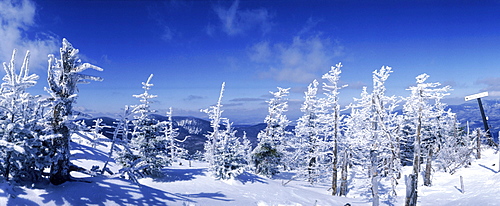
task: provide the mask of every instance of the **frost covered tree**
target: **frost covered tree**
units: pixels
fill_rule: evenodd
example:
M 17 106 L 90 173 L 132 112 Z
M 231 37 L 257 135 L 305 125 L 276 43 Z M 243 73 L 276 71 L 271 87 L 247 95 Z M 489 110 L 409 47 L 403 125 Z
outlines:
M 165 124 L 153 118 L 149 115 L 155 112 L 151 107 L 152 99 L 157 97 L 157 95 L 150 94 L 149 91 L 153 85 L 151 81 L 153 74 L 151 74 L 146 82 L 142 82 L 144 93 L 137 95 L 132 95 L 142 103 L 140 104 L 132 106 L 132 112 L 134 119 L 131 121 L 133 125 L 133 130 L 131 134 L 131 138 L 128 146 L 130 150 L 125 150 L 121 157 L 119 158 L 119 162 L 123 167 L 121 172 L 128 175 L 130 179 L 136 182 L 138 177 L 151 176 L 161 176 L 161 169 L 167 164 L 165 151 L 167 143 L 162 132 L 164 129 Z
M 247 165 L 245 154 L 245 148 L 239 138 L 235 135 L 236 133 L 228 119 L 222 117 L 223 112 L 221 103 L 224 91 L 225 83 L 223 83 L 221 89 L 218 101 L 216 105 L 212 106 L 208 109 L 201 110 L 209 115 L 209 117 L 213 131 L 206 135 L 208 140 L 205 144 L 205 158 L 209 163 L 209 170 L 217 179 L 229 179 L 234 178 L 243 172 Z
M 440 115 L 436 112 L 435 108 L 429 101 L 439 99 L 448 94 L 449 86 L 439 87 L 441 83 L 429 83 L 425 82 L 430 75 L 422 74 L 416 77 L 417 86 L 412 86 L 408 89 L 411 93 L 403 107 L 405 122 L 404 128 L 407 129 L 407 138 L 413 139 L 413 169 L 407 180 L 406 184 L 407 188 L 405 205 L 416 205 L 417 197 L 418 174 L 420 173 L 420 167 L 421 159 L 424 154 L 426 155 L 427 164 L 424 179 L 425 185 L 430 185 L 430 175 L 431 169 L 429 165 L 432 160 L 434 151 L 437 147 L 436 142 L 437 137 L 434 132 L 436 128 L 435 119 Z
M 77 84 L 85 83 L 89 83 L 88 80 L 97 81 L 102 81 L 102 78 L 95 76 L 80 74 L 87 69 L 94 69 L 102 72 L 101 68 L 88 63 L 82 63 L 78 55 L 79 50 L 75 48 L 64 38 L 60 50 L 60 60 L 53 55 L 49 55 L 48 78 L 48 82 L 49 88 L 47 90 L 51 96 L 50 100 L 54 102 L 51 113 L 50 124 L 52 130 L 52 134 L 46 135 L 45 138 L 50 140 L 50 151 L 53 162 L 50 169 L 50 182 L 56 186 L 70 180 L 70 156 L 69 143 L 73 129 L 71 121 L 75 115 L 80 114 L 72 109 L 77 97 L 78 89 Z
M 179 135 L 178 128 L 174 128 L 174 123 L 172 117 L 172 108 L 170 107 L 166 114 L 168 119 L 167 121 L 163 123 L 165 125 L 163 133 L 164 133 L 164 137 L 167 144 L 165 149 L 167 150 L 168 155 L 166 160 L 169 165 L 173 163 L 174 162 L 178 161 L 179 158 L 186 155 L 187 154 L 187 150 L 178 145 L 186 140 L 187 136 L 186 137 L 186 138 L 182 140 L 177 139 L 175 138 Z
M 308 89 L 305 93 L 305 100 L 300 110 L 304 113 L 297 121 L 297 124 L 295 128 L 295 134 L 299 140 L 299 147 L 297 147 L 295 157 L 296 155 L 299 173 L 304 176 L 306 176 L 308 181 L 312 184 L 318 181 L 324 172 L 322 167 L 324 162 L 325 157 L 324 156 L 326 142 L 324 140 L 323 123 L 321 118 L 325 113 L 323 110 L 323 101 L 317 97 L 318 81 L 314 80 L 308 87 Z
M 14 50 L 9 64 L 3 62 L 3 67 L 6 73 L 2 80 L 0 95 L 0 154 L 2 162 L 0 166 L 1 171 L 5 179 L 8 181 L 11 175 L 15 181 L 30 182 L 32 183 L 42 179 L 42 173 L 44 168 L 48 166 L 50 162 L 46 157 L 46 151 L 42 141 L 39 137 L 40 131 L 43 127 L 40 123 L 42 122 L 44 113 L 41 100 L 38 96 L 33 96 L 26 92 L 26 89 L 35 85 L 36 81 L 39 77 L 34 74 L 29 74 L 29 61 L 30 53 L 28 50 L 19 73 L 16 71 L 14 62 L 16 54 L 16 50 Z
M 284 165 L 284 143 L 289 133 L 286 129 L 290 122 L 284 113 L 287 111 L 288 105 L 286 97 L 289 92 L 289 88 L 284 89 L 279 87 L 277 92 L 270 92 L 274 96 L 268 102 L 269 106 L 267 111 L 269 112 L 264 121 L 267 125 L 265 129 L 258 134 L 258 144 L 253 151 L 252 160 L 256 173 L 268 176 L 272 176 L 279 173 L 279 167 Z
M 449 108 L 442 116 L 435 120 L 438 125 L 439 130 L 437 134 L 442 136 L 439 139 L 439 148 L 436 155 L 436 161 L 438 168 L 450 173 L 454 174 L 456 170 L 471 163 L 471 158 L 473 151 L 473 141 L 469 141 L 472 139 L 463 129 L 459 128 L 459 124 L 456 119 L 456 114 L 452 113 Z M 476 136 L 475 134 L 472 135 Z
M 327 80 L 323 84 L 323 90 L 325 91 L 326 99 L 325 107 L 330 111 L 322 117 L 325 118 L 326 124 L 327 129 L 325 129 L 326 140 L 331 143 L 331 150 L 330 154 L 331 158 L 332 178 L 332 195 L 337 195 L 338 190 L 337 186 L 338 174 L 338 162 L 339 158 L 338 155 L 339 141 L 342 135 L 340 127 L 341 125 L 341 119 L 339 97 L 340 89 L 348 85 L 340 85 L 340 77 L 342 64 L 338 63 L 336 66 L 332 66 L 330 71 L 322 76 L 322 79 Z
M 104 142 L 105 142 L 109 139 L 106 138 L 105 140 L 102 136 L 103 136 L 101 132 L 103 128 L 109 128 L 109 126 L 103 125 L 102 126 L 102 121 L 104 121 L 100 118 L 93 120 L 94 124 L 90 129 L 90 133 L 92 137 L 91 140 L 91 145 L 94 149 L 99 143 Z
M 131 153 L 128 145 L 129 141 L 129 131 L 128 127 L 130 122 L 129 117 L 131 113 L 130 107 L 127 104 L 124 109 L 124 112 L 119 118 L 114 129 L 113 135 L 111 139 L 111 143 L 110 150 L 108 154 L 108 157 L 102 168 L 101 173 L 107 172 L 110 174 L 114 174 L 107 167 L 113 156 L 118 163 L 122 155 Z M 116 151 L 119 155 L 114 156 Z M 122 146 L 121 150 L 118 146 Z
M 353 156 L 356 164 L 362 165 L 366 168 L 370 178 L 370 188 L 372 192 L 372 205 L 379 205 L 379 184 L 380 178 L 385 177 L 391 180 L 392 188 L 388 197 L 395 196 L 395 188 L 400 175 L 399 144 L 398 136 L 399 132 L 399 117 L 394 110 L 398 106 L 399 100 L 394 96 L 389 97 L 385 95 L 385 82 L 393 71 L 390 67 L 383 67 L 373 72 L 373 89 L 371 94 L 364 88 L 359 99 L 354 98 L 356 103 L 348 106 L 351 110 L 351 114 L 345 121 L 346 130 L 345 134 L 349 149 Z
M 392 185 L 392 189 L 390 195 L 394 196 L 396 195 L 395 188 L 401 172 L 400 170 L 399 149 L 399 118 L 395 110 L 398 106 L 399 100 L 394 96 L 389 97 L 385 95 L 385 82 L 392 72 L 392 67 L 382 67 L 381 69 L 373 72 L 373 89 L 371 97 L 371 130 L 372 138 L 370 150 L 371 172 L 370 172 L 372 179 L 372 191 L 377 191 L 379 175 L 390 178 Z M 374 192 L 374 196 L 379 195 Z M 378 205 L 378 203 L 374 203 L 374 205 Z

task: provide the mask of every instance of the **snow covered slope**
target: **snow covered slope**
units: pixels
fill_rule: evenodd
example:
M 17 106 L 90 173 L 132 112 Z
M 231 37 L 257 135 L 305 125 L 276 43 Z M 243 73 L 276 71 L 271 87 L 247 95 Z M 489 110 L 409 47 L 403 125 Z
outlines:
M 88 175 L 75 172 L 71 174 L 81 180 L 68 182 L 58 186 L 47 184 L 39 184 L 29 188 L 10 185 L 6 183 L 0 184 L 0 205 L 335 205 L 342 206 L 348 203 L 354 206 L 371 204 L 364 178 L 362 174 L 352 176 L 350 190 L 347 197 L 332 197 L 327 184 L 312 185 L 306 182 L 298 180 L 289 181 L 293 173 L 283 173 L 272 179 L 249 173 L 245 173 L 234 180 L 226 181 L 216 180 L 208 175 L 206 171 L 206 164 L 202 162 L 192 162 L 191 168 L 186 160 L 182 165 L 177 164 L 164 169 L 166 176 L 160 179 L 145 178 L 140 180 L 140 185 L 136 185 L 115 175 L 92 177 Z M 419 183 L 419 205 L 500 205 L 500 176 L 498 172 L 498 155 L 491 149 L 487 149 L 482 152 L 483 159 L 477 160 L 468 168 L 462 168 L 453 175 L 441 172 L 434 173 L 432 187 L 426 187 Z M 94 165 L 103 166 L 110 145 L 103 143 L 94 148 L 83 138 L 75 136 L 72 146 L 72 163 L 89 169 Z M 404 205 L 405 186 L 402 179 L 397 188 L 398 196 L 395 200 L 389 201 L 382 196 L 381 205 Z M 459 176 L 463 176 L 465 188 L 462 194 Z M 118 171 L 118 166 L 110 164 L 112 172 Z M 409 174 L 410 168 L 404 168 L 405 174 Z M 387 189 L 389 185 L 382 185 Z

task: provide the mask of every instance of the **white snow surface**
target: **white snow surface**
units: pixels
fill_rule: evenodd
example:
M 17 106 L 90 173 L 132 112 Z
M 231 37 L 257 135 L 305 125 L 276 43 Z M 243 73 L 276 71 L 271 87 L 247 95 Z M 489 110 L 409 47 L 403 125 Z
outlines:
M 7 183 L 0 183 L 0 205 L 178 205 L 257 205 L 261 206 L 272 205 L 323 205 L 342 206 L 349 202 L 352 206 L 371 205 L 370 192 L 366 183 L 366 175 L 360 174 L 350 174 L 349 194 L 345 197 L 331 196 L 328 184 L 317 184 L 313 185 L 301 180 L 295 180 L 289 181 L 294 173 L 282 173 L 272 179 L 250 173 L 245 173 L 232 180 L 216 180 L 207 173 L 207 164 L 202 162 L 193 162 L 190 168 L 187 161 L 182 161 L 182 165 L 177 164 L 164 169 L 165 177 L 159 179 L 145 178 L 139 180 L 140 186 L 115 175 L 92 177 L 88 175 L 75 172 L 71 174 L 79 181 L 67 182 L 58 186 L 47 184 L 40 184 L 29 187 L 23 186 L 13 186 Z M 482 159 L 476 160 L 467 168 L 461 168 L 453 175 L 439 171 L 433 174 L 431 187 L 423 186 L 421 178 L 419 182 L 418 193 L 418 205 L 500 205 L 500 192 L 499 155 L 492 149 L 484 149 L 482 153 Z M 72 146 L 72 162 L 77 165 L 89 169 L 94 165 L 102 167 L 109 151 L 109 144 L 101 143 L 94 149 L 86 141 L 73 141 Z M 389 182 L 382 179 L 380 189 L 382 193 L 380 205 L 404 205 L 405 188 L 404 181 L 404 175 L 410 173 L 411 167 L 405 167 L 403 177 L 399 182 L 397 189 L 398 196 L 390 202 L 385 194 L 390 187 Z M 112 163 L 109 168 L 114 172 L 119 171 L 119 166 Z M 462 194 L 460 183 L 460 175 L 464 181 L 464 190 Z

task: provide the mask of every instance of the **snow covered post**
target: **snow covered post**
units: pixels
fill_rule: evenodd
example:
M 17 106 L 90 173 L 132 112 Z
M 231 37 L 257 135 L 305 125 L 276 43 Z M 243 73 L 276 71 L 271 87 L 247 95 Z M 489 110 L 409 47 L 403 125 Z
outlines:
M 73 114 L 73 104 L 76 100 L 78 91 L 77 84 L 89 82 L 87 80 L 100 81 L 104 80 L 99 77 L 81 74 L 80 73 L 87 69 L 93 69 L 102 72 L 102 68 L 86 63 L 82 63 L 78 55 L 79 50 L 74 48 L 66 39 L 62 39 L 62 48 L 60 48 L 60 59 L 55 58 L 52 54 L 49 55 L 48 78 L 48 83 L 49 87 L 48 92 L 51 94 L 54 105 L 52 111 L 51 125 L 53 134 L 50 138 L 52 138 L 52 145 L 50 149 L 53 156 L 53 161 L 50 173 L 50 182 L 56 186 L 70 180 L 70 163 L 69 159 L 70 155 L 69 144 L 71 136 L 72 130 L 68 125 L 72 118 Z
M 465 193 L 463 180 L 463 176 L 460 176 L 460 181 L 461 189 L 461 193 Z

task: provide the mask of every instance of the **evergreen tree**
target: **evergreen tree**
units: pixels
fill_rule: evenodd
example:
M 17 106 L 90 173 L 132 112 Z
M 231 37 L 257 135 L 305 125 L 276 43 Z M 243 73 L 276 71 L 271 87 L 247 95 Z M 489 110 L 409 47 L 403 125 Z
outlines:
M 136 181 L 138 177 L 151 176 L 161 176 L 161 170 L 167 163 L 165 160 L 166 152 L 165 152 L 167 141 L 162 133 L 165 127 L 164 123 L 153 118 L 149 115 L 155 112 L 151 107 L 152 99 L 158 97 L 155 95 L 149 94 L 149 91 L 153 85 L 150 82 L 153 76 L 152 73 L 146 82 L 142 83 L 144 91 L 142 94 L 136 95 L 132 95 L 140 100 L 141 104 L 132 106 L 132 114 L 134 114 L 134 120 L 132 120 L 133 127 L 132 136 L 128 146 L 129 150 L 124 150 L 120 162 L 123 166 L 122 170 L 122 174 L 126 173 L 129 175 L 129 179 Z
M 88 80 L 98 81 L 102 81 L 102 78 L 83 74 L 80 73 L 87 69 L 103 70 L 99 67 L 86 63 L 82 63 L 78 55 L 79 50 L 75 48 L 64 38 L 60 50 L 60 59 L 55 58 L 53 54 L 49 55 L 48 80 L 49 87 L 47 90 L 51 96 L 53 103 L 50 120 L 51 124 L 52 134 L 45 137 L 52 140 L 50 140 L 51 145 L 50 148 L 51 157 L 53 161 L 50 172 L 50 180 L 52 184 L 57 185 L 64 183 L 70 179 L 70 155 L 69 144 L 73 128 L 72 129 L 71 122 L 73 115 L 79 114 L 73 110 L 73 105 L 77 97 L 78 88 L 76 84 L 84 83 L 88 83 Z
M 205 157 L 209 163 L 209 170 L 217 179 L 230 179 L 237 176 L 243 172 L 247 165 L 245 154 L 245 150 L 239 138 L 235 136 L 236 132 L 227 118 L 222 118 L 222 103 L 221 105 L 225 83 L 223 83 L 218 101 L 216 105 L 201 111 L 208 114 L 211 121 L 211 125 L 214 130 L 207 135 L 207 141 L 205 144 Z M 221 129 L 221 125 L 225 127 L 225 129 Z
M 285 98 L 289 92 L 289 88 L 285 89 L 278 87 L 278 91 L 270 94 L 274 96 L 269 102 L 268 100 L 269 107 L 268 109 L 269 113 L 264 120 L 267 125 L 265 129 L 258 134 L 258 146 L 253 150 L 252 161 L 254 165 L 256 173 L 268 176 L 272 176 L 279 173 L 279 167 L 284 165 L 283 157 L 284 153 L 284 142 L 287 136 L 289 136 L 288 132 L 285 130 L 290 122 L 284 113 L 287 111 L 288 104 Z

